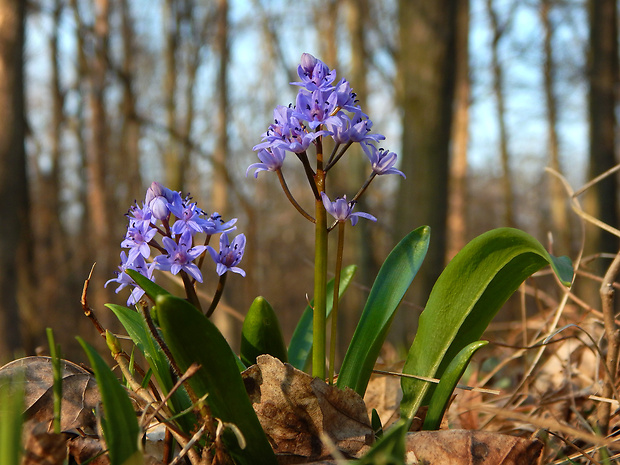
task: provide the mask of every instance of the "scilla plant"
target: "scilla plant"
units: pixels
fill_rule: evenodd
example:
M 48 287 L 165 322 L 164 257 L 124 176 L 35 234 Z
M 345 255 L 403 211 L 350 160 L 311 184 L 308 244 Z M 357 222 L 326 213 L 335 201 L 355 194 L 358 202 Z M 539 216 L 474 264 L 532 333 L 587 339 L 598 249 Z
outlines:
M 118 283 L 117 292 L 131 288 L 127 306 L 109 305 L 149 364 L 149 371 L 132 388 L 145 394 L 195 464 L 219 454 L 223 445 L 236 464 L 278 463 L 248 398 L 240 372 L 255 361 L 257 355 L 268 353 L 304 371 L 310 367 L 313 375 L 343 388 L 348 387 L 363 396 L 375 363 L 397 309 L 423 261 L 429 244 L 430 228 L 423 226 L 406 235 L 388 256 L 377 275 L 336 379 L 334 359 L 338 300 L 353 278 L 355 266 L 343 267 L 344 236 L 349 220 L 353 227 L 359 219 L 377 221 L 372 214 L 354 211 L 357 202 L 378 175 L 405 175 L 396 168 L 397 155 L 376 145 L 385 137 L 371 132 L 372 122 L 362 110 L 347 80 L 336 80 L 336 72 L 310 54 L 303 54 L 298 69 L 298 94 L 294 105 L 276 107 L 273 122 L 254 148 L 261 163 L 251 164 L 245 174 L 274 173 L 291 205 L 311 225 L 315 240 L 314 295 L 288 344 L 283 340 L 275 312 L 264 298 L 258 296 L 249 308 L 243 327 L 240 355 L 235 354 L 209 317 L 215 312 L 230 272 L 246 275 L 240 266 L 246 243 L 243 233 L 229 239 L 237 220 L 224 221 L 217 213 L 207 215 L 192 199 L 153 182 L 143 202 L 130 207 L 119 272 L 109 283 Z M 405 374 L 441 379 L 437 386 L 415 378 L 403 377 L 402 422 L 384 435 L 366 459 L 370 463 L 380 454 L 393 456 L 398 464 L 404 454 L 404 435 L 419 406 L 429 406 L 424 428 L 437 429 L 451 394 L 474 352 L 486 343 L 478 339 L 499 308 L 527 277 L 549 263 L 562 283 L 569 286 L 573 274 L 569 259 L 552 257 L 534 238 L 516 229 L 504 228 L 485 233 L 466 246 L 445 269 L 430 295 L 403 370 Z M 106 398 L 119 408 L 106 410 L 104 430 L 109 447 L 127 448 L 115 456 L 134 459 L 139 453 L 139 441 L 112 440 L 120 434 L 140 434 L 144 430 L 131 425 L 130 403 L 116 400 L 125 393 L 111 386 L 110 377 L 92 349 L 84 343 Z M 338 184 L 328 184 L 332 170 L 353 144 L 359 144 L 368 160 L 368 178 L 349 199 Z M 308 184 L 308 195 L 315 209 L 307 212 L 287 187 L 283 169 L 286 156 L 294 154 Z M 219 277 L 217 288 L 208 308 L 203 309 L 194 286 L 203 282 L 204 257 L 209 256 Z M 184 298 L 176 297 L 155 283 L 156 271 L 181 276 L 185 292 Z M 328 282 L 328 236 L 334 231 L 337 237 L 334 279 Z M 121 350 L 115 337 L 108 333 L 108 344 L 128 380 L 134 379 L 119 355 Z M 165 399 L 158 399 L 148 387 L 152 375 Z M 331 342 L 328 355 L 325 329 L 331 313 Z M 219 235 L 219 250 L 209 245 L 214 235 Z

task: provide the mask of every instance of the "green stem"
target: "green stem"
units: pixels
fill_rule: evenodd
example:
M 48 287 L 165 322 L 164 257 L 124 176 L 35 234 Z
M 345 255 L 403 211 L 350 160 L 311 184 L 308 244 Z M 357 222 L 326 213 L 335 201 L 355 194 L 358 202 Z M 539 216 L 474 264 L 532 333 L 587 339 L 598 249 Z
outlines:
M 62 371 L 59 345 L 55 344 L 55 339 L 51 328 L 46 328 L 46 332 L 49 346 L 52 365 L 53 381 L 53 432 L 60 435 L 61 429 L 61 407 L 63 386 L 62 375 Z
M 327 266 L 328 237 L 327 224 L 327 213 L 320 195 L 315 200 L 315 255 L 314 288 L 313 331 L 313 376 L 325 380 L 326 344 L 326 300 Z M 314 179 L 318 193 L 325 191 L 325 173 L 323 169 L 323 160 L 322 145 L 319 137 L 317 145 L 317 171 Z
M 335 365 L 335 357 L 337 337 L 338 307 L 339 286 L 343 259 L 344 236 L 346 221 L 338 221 L 338 239 L 336 261 L 333 296 L 333 305 L 331 315 L 330 357 L 329 360 L 329 383 L 333 384 L 334 371 Z

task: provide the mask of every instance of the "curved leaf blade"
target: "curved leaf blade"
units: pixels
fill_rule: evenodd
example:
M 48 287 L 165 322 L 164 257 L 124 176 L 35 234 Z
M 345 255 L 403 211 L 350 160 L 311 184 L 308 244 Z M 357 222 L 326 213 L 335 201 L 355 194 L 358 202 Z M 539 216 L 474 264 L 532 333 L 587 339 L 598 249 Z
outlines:
M 572 278 L 572 268 L 567 257 L 553 258 L 536 239 L 524 232 L 513 228 L 499 228 L 483 234 L 473 240 L 462 249 L 447 266 L 433 287 L 426 306 L 419 319 L 418 331 L 409 352 L 403 372 L 421 376 L 441 378 L 446 367 L 462 348 L 479 339 L 493 317 L 525 279 L 549 263 L 563 284 L 568 285 Z M 404 378 L 400 381 L 403 389 L 403 400 L 400 405 L 403 417 L 412 418 L 419 406 L 426 402 L 434 387 L 416 379 Z
M 168 291 L 156 284 L 152 281 L 143 275 L 136 271 L 131 269 L 127 269 L 126 272 L 145 292 L 148 297 L 154 302 L 159 295 L 171 295 Z
M 343 361 L 337 383 L 339 387 L 349 386 L 363 397 L 375 363 L 397 309 L 403 297 L 418 271 L 426 255 L 430 238 L 430 227 L 422 226 L 411 232 L 396 245 L 383 264 L 372 287 L 366 304 L 357 327 Z
M 127 462 L 136 463 L 142 458 L 138 446 L 140 430 L 132 404 L 122 385 L 96 350 L 81 338 L 76 338 L 86 353 L 95 375 L 98 387 L 101 395 L 105 419 L 102 423 L 111 463 L 123 464 Z
M 164 395 L 167 395 L 174 386 L 174 382 L 171 375 L 170 366 L 167 358 L 151 334 L 143 317 L 136 311 L 123 306 L 112 304 L 105 304 L 116 316 L 127 332 L 127 333 L 145 357 L 154 374 L 156 380 Z M 170 401 L 171 410 L 175 413 L 184 411 L 191 407 L 191 402 L 185 390 L 181 388 L 172 394 Z M 177 418 L 177 420 L 185 432 L 188 433 L 192 430 L 195 422 L 189 413 Z
M 268 354 L 273 356 L 284 362 L 288 362 L 287 352 L 279 322 L 273 309 L 267 300 L 261 296 L 255 298 L 248 311 L 244 320 L 242 328 L 242 336 L 240 346 L 240 359 L 247 367 L 256 363 L 256 357 L 263 354 Z
M 214 417 L 226 423 L 235 424 L 245 438 L 246 447 L 242 450 L 234 440 L 228 442 L 225 435 L 226 446 L 237 464 L 262 464 L 277 465 L 277 460 L 253 409 L 240 374 L 235 356 L 225 339 L 213 323 L 187 301 L 171 295 L 160 295 L 156 300 L 159 320 L 164 338 L 181 370 L 185 371 L 193 363 L 199 363 L 200 369 L 188 382 L 199 398 L 208 394 L 206 399 Z
M 311 353 L 313 342 L 313 311 L 311 306 L 313 302 L 312 300 L 304 311 L 295 329 L 289 345 L 288 352 L 289 363 L 299 370 L 305 370 L 311 358 Z M 352 281 L 357 269 L 357 265 L 349 265 L 342 270 L 339 288 L 339 300 L 347 288 Z M 327 318 L 330 314 L 333 306 L 334 278 L 327 283 L 327 305 L 326 312 Z
M 440 428 L 441 422 L 453 392 L 459 380 L 463 375 L 472 357 L 477 350 L 488 344 L 488 341 L 477 341 L 464 347 L 450 363 L 435 390 L 431 399 L 422 430 L 436 430 Z

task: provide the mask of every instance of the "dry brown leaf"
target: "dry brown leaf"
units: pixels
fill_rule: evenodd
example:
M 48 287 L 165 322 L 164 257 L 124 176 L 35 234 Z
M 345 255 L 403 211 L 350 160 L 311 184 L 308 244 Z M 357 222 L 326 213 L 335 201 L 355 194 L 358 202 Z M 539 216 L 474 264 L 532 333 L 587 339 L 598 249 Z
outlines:
M 382 375 L 373 374 L 370 379 L 365 393 L 364 400 L 370 416 L 373 408 L 377 411 L 384 430 L 400 418 L 400 402 L 402 398 L 401 379 L 396 376 Z
M 492 432 L 463 430 L 447 430 L 443 431 L 426 431 L 414 433 L 408 433 L 406 441 L 406 464 L 443 465 L 528 465 L 537 463 L 537 459 L 542 449 L 542 443 L 537 440 L 529 440 Z
M 48 432 L 44 424 L 40 424 L 31 430 L 27 437 L 24 453 L 21 464 L 24 465 L 62 465 L 67 456 L 66 442 L 69 436 L 63 433 L 57 434 Z
M 298 463 L 302 461 L 318 460 L 329 457 L 329 451 L 320 439 L 321 433 L 326 434 L 341 453 L 348 457 L 360 457 L 374 440 L 374 436 L 365 405 L 361 397 L 351 389 L 341 390 L 303 372 L 268 355 L 262 355 L 257 358 L 257 364 L 249 368 L 242 374 L 248 393 L 261 424 L 275 452 L 282 459 L 287 456 L 286 463 Z
M 23 376 L 25 387 L 25 396 L 24 400 L 26 421 L 24 426 L 25 432 L 40 423 L 46 423 L 50 432 L 53 418 L 53 378 L 51 358 L 38 356 L 22 358 L 11 362 L 0 368 L 0 385 L 4 377 L 20 379 L 18 375 Z M 96 431 L 96 418 L 93 411 L 100 401 L 100 397 L 94 376 L 80 366 L 62 359 L 62 371 L 63 385 L 61 419 L 61 431 L 66 432 L 74 432 L 78 429 L 93 435 Z
M 108 455 L 103 453 L 106 449 L 100 440 L 95 438 L 83 437 L 78 436 L 68 442 L 68 448 L 69 454 L 75 461 L 79 465 L 87 462 L 90 465 L 109 465 L 110 461 Z

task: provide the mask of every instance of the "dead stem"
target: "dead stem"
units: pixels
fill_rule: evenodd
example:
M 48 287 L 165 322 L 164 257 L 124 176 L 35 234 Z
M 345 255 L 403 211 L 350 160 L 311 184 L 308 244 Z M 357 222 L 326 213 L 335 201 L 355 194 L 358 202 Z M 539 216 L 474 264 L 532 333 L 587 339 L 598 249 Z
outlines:
M 606 359 L 606 363 L 608 374 L 611 378 L 604 386 L 603 397 L 610 398 L 614 395 L 614 387 L 616 384 L 616 378 L 618 359 L 618 332 L 615 320 L 614 303 L 614 293 L 613 284 L 617 276 L 620 272 L 620 251 L 616 256 L 606 272 L 600 288 L 600 295 L 601 299 L 605 333 L 608 344 Z M 606 435 L 609 429 L 611 406 L 609 403 L 605 403 L 600 407 L 599 414 L 599 427 L 601 435 Z

